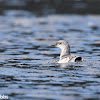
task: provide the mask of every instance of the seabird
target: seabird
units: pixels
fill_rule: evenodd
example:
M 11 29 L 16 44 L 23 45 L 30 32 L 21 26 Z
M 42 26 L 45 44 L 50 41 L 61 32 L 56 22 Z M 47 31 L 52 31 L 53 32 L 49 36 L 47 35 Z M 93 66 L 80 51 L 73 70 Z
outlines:
M 61 50 L 60 58 L 58 62 L 58 63 L 62 63 L 75 62 L 79 62 L 83 61 L 82 57 L 73 55 L 70 54 L 70 47 L 68 42 L 64 40 L 58 40 L 60 41 L 56 42 L 57 43 L 51 46 L 54 46 L 59 47 Z

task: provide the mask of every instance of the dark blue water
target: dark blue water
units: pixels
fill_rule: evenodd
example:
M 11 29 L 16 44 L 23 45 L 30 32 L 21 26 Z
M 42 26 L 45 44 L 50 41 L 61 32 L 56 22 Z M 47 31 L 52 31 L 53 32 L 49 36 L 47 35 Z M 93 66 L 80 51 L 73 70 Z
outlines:
M 66 15 L 68 14 L 62 15 L 57 15 L 57 14 L 45 16 L 38 16 L 32 13 L 24 11 L 9 11 L 4 12 L 0 17 L 0 94 L 8 95 L 10 100 L 66 100 L 92 100 L 92 99 L 96 100 L 100 100 L 100 16 L 98 15 Z M 61 39 L 64 39 L 68 41 L 71 47 L 71 54 L 78 55 L 83 57 L 85 61 L 81 63 L 75 64 L 65 64 L 67 65 L 57 64 L 53 63 L 53 61 L 59 59 L 60 49 L 53 47 L 50 45 Z

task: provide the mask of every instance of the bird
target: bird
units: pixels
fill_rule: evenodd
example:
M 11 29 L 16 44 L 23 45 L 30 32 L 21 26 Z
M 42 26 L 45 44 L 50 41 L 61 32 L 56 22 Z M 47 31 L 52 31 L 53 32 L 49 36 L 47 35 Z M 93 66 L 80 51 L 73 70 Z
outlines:
M 56 44 L 51 45 L 59 48 L 61 49 L 61 51 L 60 58 L 58 62 L 56 63 L 62 63 L 75 62 L 82 62 L 83 60 L 83 58 L 79 56 L 73 55 L 70 54 L 70 46 L 68 42 L 64 40 L 60 40 L 56 42 Z

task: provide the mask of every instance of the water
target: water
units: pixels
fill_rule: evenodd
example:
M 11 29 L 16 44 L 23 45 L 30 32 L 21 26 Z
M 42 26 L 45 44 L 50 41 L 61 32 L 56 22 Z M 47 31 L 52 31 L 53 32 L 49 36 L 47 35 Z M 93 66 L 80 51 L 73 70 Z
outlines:
M 38 16 L 33 13 L 19 10 L 19 11 L 8 10 L 3 13 L 0 17 L 0 94 L 8 95 L 10 100 L 37 100 L 87 100 L 91 99 L 100 100 L 100 16 L 98 15 L 66 15 L 68 14 L 63 15 L 59 15 L 55 14 L 46 16 Z M 50 45 L 61 39 L 64 39 L 68 41 L 71 47 L 71 53 L 77 55 L 82 56 L 85 61 L 81 63 L 75 64 L 65 64 L 67 65 L 57 64 L 53 63 L 54 60 L 58 60 L 59 58 L 60 49 L 53 47 Z

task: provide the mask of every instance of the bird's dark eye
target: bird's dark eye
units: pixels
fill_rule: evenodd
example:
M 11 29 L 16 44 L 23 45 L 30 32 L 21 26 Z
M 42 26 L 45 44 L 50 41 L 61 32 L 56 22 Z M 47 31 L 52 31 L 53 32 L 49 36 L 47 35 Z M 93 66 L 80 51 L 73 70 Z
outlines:
M 58 44 L 63 44 L 61 42 Z

